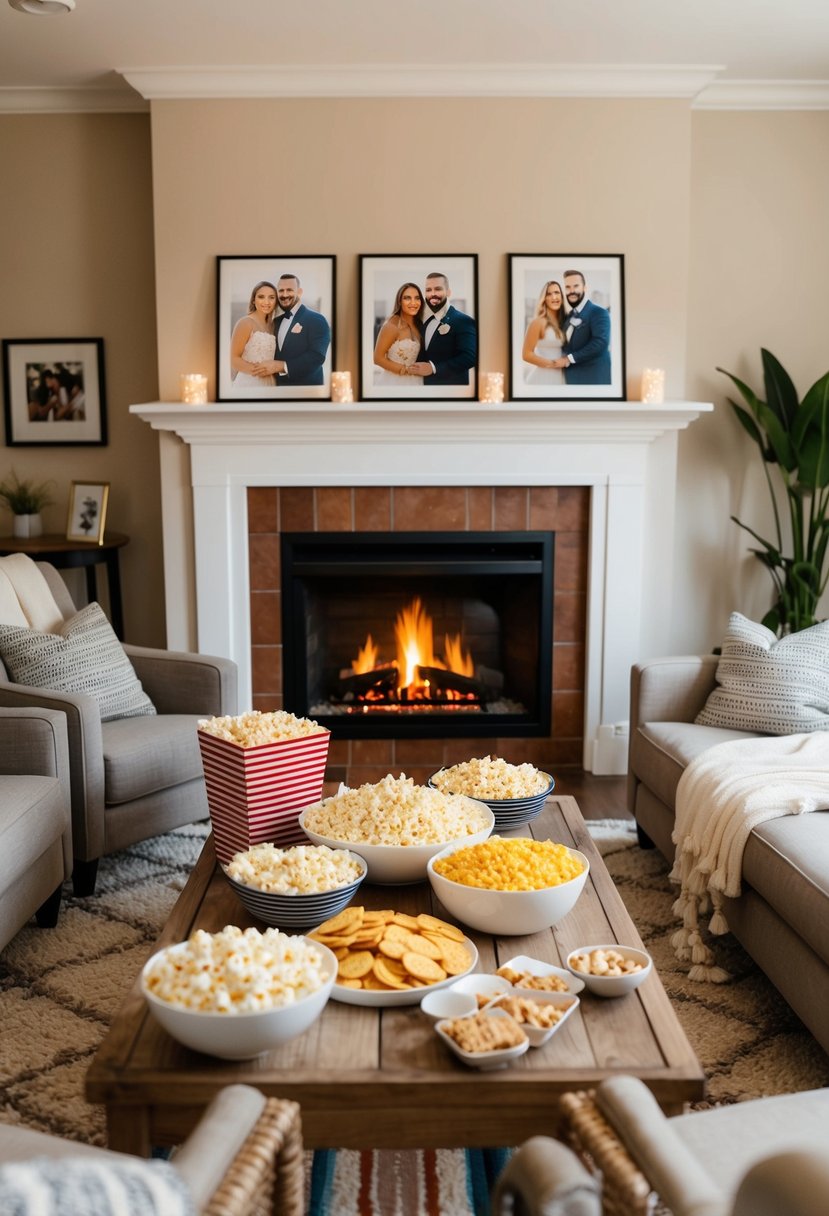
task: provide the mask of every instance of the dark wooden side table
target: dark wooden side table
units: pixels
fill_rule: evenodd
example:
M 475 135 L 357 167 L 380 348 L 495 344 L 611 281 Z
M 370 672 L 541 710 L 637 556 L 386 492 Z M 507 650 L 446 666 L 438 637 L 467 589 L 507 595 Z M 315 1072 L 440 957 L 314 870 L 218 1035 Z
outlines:
M 110 606 L 113 628 L 119 640 L 123 641 L 123 611 L 120 582 L 119 549 L 130 541 L 129 535 L 109 531 L 101 544 L 68 540 L 60 534 L 46 534 L 33 538 L 0 537 L 0 556 L 23 552 L 35 560 L 46 561 L 60 569 L 85 568 L 88 600 L 97 600 L 96 565 L 106 565 Z

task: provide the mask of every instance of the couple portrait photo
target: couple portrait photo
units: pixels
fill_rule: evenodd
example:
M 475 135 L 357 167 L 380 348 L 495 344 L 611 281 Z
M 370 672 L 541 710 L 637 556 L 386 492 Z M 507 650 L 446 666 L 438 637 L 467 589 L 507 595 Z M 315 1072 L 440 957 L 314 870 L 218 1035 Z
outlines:
M 217 375 L 219 401 L 329 399 L 333 357 L 332 318 L 335 293 L 333 257 L 218 257 Z
M 364 399 L 474 398 L 476 391 L 477 359 L 477 255 L 361 256 L 361 394 Z
M 565 255 L 510 255 L 511 309 L 511 395 L 513 399 L 625 399 L 623 300 L 623 260 L 622 256 Z

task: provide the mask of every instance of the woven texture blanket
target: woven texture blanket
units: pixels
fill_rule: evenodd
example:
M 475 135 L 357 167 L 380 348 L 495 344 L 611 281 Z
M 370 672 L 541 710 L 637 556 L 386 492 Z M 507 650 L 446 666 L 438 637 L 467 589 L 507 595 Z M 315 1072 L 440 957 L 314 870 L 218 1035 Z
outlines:
M 775 818 L 829 808 L 829 732 L 820 732 L 732 741 L 713 746 L 690 762 L 677 786 L 675 827 L 672 836 L 676 849 L 671 879 L 682 888 L 673 910 L 684 923 L 671 939 L 679 961 L 690 962 L 689 979 L 723 983 L 731 977 L 715 964 L 713 953 L 701 936 L 699 918 L 712 910 L 708 929 L 715 935 L 729 931 L 722 907 L 723 898 L 740 896 L 743 854 L 750 832 L 758 825 Z

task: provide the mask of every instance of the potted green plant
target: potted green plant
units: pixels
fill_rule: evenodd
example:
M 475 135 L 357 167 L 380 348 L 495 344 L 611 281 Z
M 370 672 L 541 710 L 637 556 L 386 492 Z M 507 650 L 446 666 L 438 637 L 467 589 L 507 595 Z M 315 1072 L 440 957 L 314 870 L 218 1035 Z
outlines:
M 717 367 L 738 389 L 746 406 L 727 398 L 741 424 L 759 449 L 774 511 L 775 542 L 763 539 L 756 531 L 733 515 L 731 519 L 756 539 L 762 547 L 751 550 L 768 570 L 773 581 L 776 599 L 762 623 L 779 634 L 799 631 L 816 623 L 817 607 L 828 580 L 827 551 L 829 544 L 829 372 L 823 375 L 800 400 L 793 381 L 777 359 L 767 350 L 762 348 L 765 400 L 730 372 Z M 786 544 L 791 546 L 789 554 L 783 552 Z
M 55 483 L 49 482 L 37 483 L 30 479 L 21 479 L 13 469 L 0 483 L 0 503 L 13 513 L 13 536 L 23 538 L 40 536 L 42 531 L 41 509 L 53 502 L 49 488 Z

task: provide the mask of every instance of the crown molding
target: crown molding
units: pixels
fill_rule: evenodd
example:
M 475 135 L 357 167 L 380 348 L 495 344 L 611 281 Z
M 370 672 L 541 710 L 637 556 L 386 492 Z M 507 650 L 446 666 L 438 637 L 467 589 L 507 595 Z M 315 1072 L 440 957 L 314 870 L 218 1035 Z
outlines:
M 40 114 L 97 112 L 102 113 L 145 112 L 149 110 L 149 103 L 137 93 L 125 89 L 73 88 L 1 87 L 0 92 L 0 114 Z
M 724 80 L 714 82 L 703 90 L 693 101 L 692 108 L 696 110 L 794 110 L 801 111 L 829 109 L 829 80 Z
M 192 67 L 119 69 L 121 76 L 147 100 L 182 99 L 376 97 L 406 96 L 453 97 L 693 98 L 716 78 L 722 67 L 714 65 L 673 66 L 585 64 L 577 67 L 554 64 L 508 65 L 482 63 L 438 65 L 366 64 L 263 67 Z

